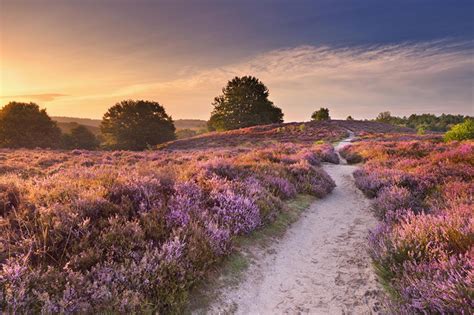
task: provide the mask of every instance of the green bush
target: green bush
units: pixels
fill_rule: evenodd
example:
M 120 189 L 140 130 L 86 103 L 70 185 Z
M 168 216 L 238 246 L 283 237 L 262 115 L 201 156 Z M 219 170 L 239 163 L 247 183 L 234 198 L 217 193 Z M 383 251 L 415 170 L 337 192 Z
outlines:
M 454 125 L 448 132 L 447 131 L 444 137 L 445 141 L 451 141 L 455 140 L 460 141 L 465 140 L 474 139 L 474 119 L 468 119 L 464 122 L 459 124 Z

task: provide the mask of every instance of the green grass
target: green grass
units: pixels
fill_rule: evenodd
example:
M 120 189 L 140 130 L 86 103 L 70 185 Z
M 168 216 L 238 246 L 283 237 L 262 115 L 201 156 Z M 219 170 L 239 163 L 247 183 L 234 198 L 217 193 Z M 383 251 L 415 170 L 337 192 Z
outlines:
M 274 221 L 248 235 L 239 237 L 234 240 L 234 249 L 232 253 L 224 258 L 208 275 L 206 279 L 197 284 L 190 294 L 189 302 L 185 313 L 189 315 L 192 311 L 200 314 L 205 314 L 210 304 L 217 298 L 220 291 L 224 288 L 235 286 L 239 284 L 245 272 L 251 264 L 254 257 L 253 252 L 268 249 L 277 239 L 282 237 L 290 226 L 299 219 L 301 215 L 317 198 L 309 195 L 299 195 L 294 199 L 285 203 L 285 208 L 277 216 Z

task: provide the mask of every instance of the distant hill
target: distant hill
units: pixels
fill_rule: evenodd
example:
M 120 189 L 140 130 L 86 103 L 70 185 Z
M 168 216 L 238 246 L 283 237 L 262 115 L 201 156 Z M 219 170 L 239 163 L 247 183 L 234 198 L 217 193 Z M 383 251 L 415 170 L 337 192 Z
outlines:
M 101 120 L 97 119 L 80 118 L 68 117 L 50 117 L 57 122 L 58 122 L 58 126 L 62 129 L 72 128 L 78 124 L 83 125 L 87 127 L 93 127 L 91 131 L 97 128 L 97 132 L 100 132 L 99 128 L 100 126 Z M 208 123 L 204 120 L 194 119 L 179 119 L 174 121 L 175 126 L 177 130 L 187 129 L 194 130 L 198 130 L 205 129 Z

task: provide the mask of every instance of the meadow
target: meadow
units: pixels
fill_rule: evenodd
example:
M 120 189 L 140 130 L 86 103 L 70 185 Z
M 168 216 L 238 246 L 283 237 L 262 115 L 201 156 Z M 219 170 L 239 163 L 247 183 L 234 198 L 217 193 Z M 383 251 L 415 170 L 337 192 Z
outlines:
M 396 313 L 407 314 L 470 314 L 474 308 L 474 215 L 473 204 L 474 182 L 474 142 L 470 141 L 443 143 L 437 136 L 412 136 L 392 134 L 381 136 L 370 135 L 343 150 L 341 155 L 352 163 L 364 162 L 363 166 L 354 173 L 356 186 L 367 196 L 374 199 L 373 206 L 375 213 L 382 221 L 371 233 L 369 240 L 370 252 L 377 273 L 390 296 L 390 306 Z

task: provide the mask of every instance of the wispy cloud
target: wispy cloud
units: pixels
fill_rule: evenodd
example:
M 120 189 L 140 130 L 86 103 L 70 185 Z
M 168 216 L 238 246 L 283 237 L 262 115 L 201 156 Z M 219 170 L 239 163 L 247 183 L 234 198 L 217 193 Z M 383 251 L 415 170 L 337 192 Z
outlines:
M 1 99 L 4 99 L 12 101 L 16 100 L 19 101 L 25 101 L 23 100 L 33 101 L 48 102 L 53 101 L 59 98 L 65 97 L 70 95 L 55 93 L 45 93 L 43 94 L 30 94 L 18 95 L 4 96 L 0 96 Z
M 335 117 L 355 116 L 360 118 L 374 116 L 380 111 L 389 110 L 398 115 L 403 115 L 415 112 L 450 112 L 473 113 L 473 94 L 472 90 L 474 74 L 473 59 L 473 42 L 463 42 L 435 41 L 422 43 L 406 43 L 395 45 L 364 46 L 344 48 L 305 46 L 270 51 L 239 63 L 183 75 L 182 78 L 170 81 L 130 85 L 107 94 L 84 96 L 80 99 L 95 98 L 151 98 L 162 102 L 173 115 L 179 117 L 190 117 L 194 113 L 199 117 L 208 117 L 213 97 L 217 95 L 228 80 L 234 76 L 253 75 L 261 79 L 270 89 L 271 99 L 287 113 L 286 120 L 302 120 L 308 118 L 312 110 L 321 106 L 328 106 Z

